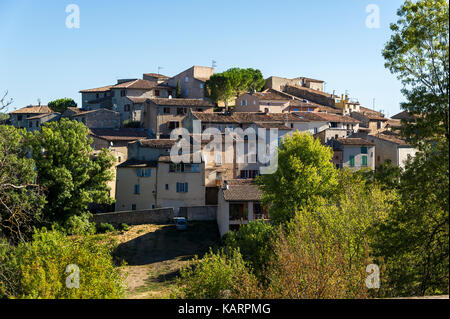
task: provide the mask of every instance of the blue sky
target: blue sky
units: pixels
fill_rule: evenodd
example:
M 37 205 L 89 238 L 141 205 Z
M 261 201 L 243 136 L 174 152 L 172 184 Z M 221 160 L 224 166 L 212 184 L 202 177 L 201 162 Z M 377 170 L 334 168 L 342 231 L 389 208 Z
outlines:
M 273 75 L 285 77 L 306 76 L 326 81 L 326 91 L 340 94 L 348 90 L 351 97 L 358 98 L 362 105 L 371 108 L 375 97 L 376 109 L 383 109 L 388 116 L 400 111 L 399 103 L 403 100 L 400 82 L 385 69 L 381 52 L 390 35 L 389 24 L 396 20 L 396 10 L 401 6 L 402 0 L 322 0 L 318 1 L 290 0 L 284 1 L 246 0 L 234 1 L 196 0 L 148 1 L 78 0 L 65 1 L 59 0 L 0 0 L 0 93 L 7 89 L 14 100 L 14 108 L 37 103 L 38 97 L 44 105 L 55 98 L 70 97 L 80 104 L 81 96 L 79 90 L 116 83 L 118 78 L 141 78 L 143 73 L 157 72 L 159 66 L 163 67 L 161 74 L 174 75 L 193 65 L 210 66 L 212 60 L 217 61 L 216 73 L 231 67 L 251 67 L 260 69 L 265 77 Z M 80 7 L 80 29 L 66 28 L 66 6 L 73 3 Z M 368 15 L 365 7 L 370 4 L 377 4 L 380 10 L 380 28 L 367 28 L 365 23 Z

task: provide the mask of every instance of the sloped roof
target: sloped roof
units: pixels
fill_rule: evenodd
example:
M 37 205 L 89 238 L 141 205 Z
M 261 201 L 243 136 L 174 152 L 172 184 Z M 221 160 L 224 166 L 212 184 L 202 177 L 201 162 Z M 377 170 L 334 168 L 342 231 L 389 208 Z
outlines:
M 78 113 L 73 115 L 73 117 L 83 116 L 84 115 L 93 113 L 98 112 L 109 112 L 118 114 L 120 113 L 104 108 L 100 108 L 98 109 L 87 111 L 78 112 Z
M 196 107 L 213 107 L 216 106 L 212 103 L 208 101 L 200 99 L 193 99 L 173 98 L 150 98 L 149 101 L 157 105 L 164 106 L 175 106 Z
M 261 197 L 263 193 L 253 181 L 244 180 L 238 181 L 240 180 L 229 180 L 225 182 L 227 187 L 223 190 L 223 196 L 226 201 L 260 201 Z
M 374 135 L 374 136 L 380 139 L 394 143 L 398 145 L 406 146 L 410 146 L 409 145 L 405 140 L 395 133 L 394 133 L 385 132 Z
M 99 87 L 97 88 L 87 89 L 79 91 L 79 93 L 101 93 L 109 91 L 112 87 L 112 85 L 108 85 L 108 86 Z
M 345 145 L 350 145 L 361 146 L 359 145 L 366 146 L 372 146 L 375 144 L 361 138 L 338 138 L 336 139 L 340 144 Z
M 154 78 L 163 79 L 167 79 L 171 77 L 168 77 L 168 76 L 156 73 L 144 73 L 145 76 L 154 77 Z
M 171 148 L 175 143 L 176 142 L 175 140 L 165 139 L 143 139 L 145 140 L 140 140 L 139 142 L 142 147 L 155 148 L 163 149 L 167 148 Z
M 297 97 L 271 88 L 269 88 L 261 92 L 255 92 L 250 94 L 262 100 L 273 100 L 288 101 L 298 99 Z
M 348 116 L 318 112 L 296 112 L 297 115 L 308 120 L 313 121 L 337 122 L 346 123 L 350 123 L 355 124 L 359 123 L 359 121 Z
M 291 113 L 268 113 L 246 112 L 235 112 L 230 114 L 214 112 L 215 113 L 193 112 L 191 113 L 199 120 L 203 122 L 210 123 L 226 123 L 245 124 L 249 124 L 259 122 L 259 123 L 266 122 L 264 123 L 270 122 L 274 123 L 276 122 L 283 123 L 287 121 L 292 122 L 305 122 L 305 120 Z
M 46 105 L 40 105 L 36 106 L 30 105 L 11 112 L 11 114 L 36 114 L 53 113 L 53 111 Z
M 420 117 L 414 114 L 410 114 L 410 113 L 406 111 L 403 111 L 391 117 L 393 119 L 403 120 L 407 120 L 408 121 L 413 120 Z
M 122 167 L 143 168 L 144 167 L 157 167 L 157 161 L 149 161 L 139 160 L 132 158 L 133 159 L 129 159 L 126 161 L 117 166 L 117 167 L 121 168 Z
M 113 86 L 112 89 L 143 89 L 141 90 L 148 89 L 152 89 L 159 85 L 156 82 L 140 79 L 130 81 L 121 83 Z
M 148 134 L 141 129 L 131 128 L 109 129 L 97 128 L 93 128 L 89 130 L 91 135 L 109 141 L 131 141 L 148 138 Z

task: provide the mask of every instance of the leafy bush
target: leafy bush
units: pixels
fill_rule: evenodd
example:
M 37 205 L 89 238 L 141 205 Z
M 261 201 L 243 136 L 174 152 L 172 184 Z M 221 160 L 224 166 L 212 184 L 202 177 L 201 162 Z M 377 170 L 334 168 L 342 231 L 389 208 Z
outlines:
M 251 266 L 258 278 L 261 278 L 265 266 L 272 256 L 273 252 L 273 242 L 276 237 L 276 232 L 275 227 L 270 224 L 261 221 L 254 221 L 246 225 L 241 227 L 236 231 L 231 231 L 225 235 L 224 239 L 227 250 L 239 249 L 242 255 L 242 258 Z
M 14 247 L 9 244 L 7 240 L 0 238 L 0 299 L 8 297 L 13 295 L 18 290 L 19 282 L 19 275 L 17 270 L 17 266 L 14 262 L 13 255 Z
M 126 128 L 139 128 L 141 127 L 141 123 L 139 121 L 125 120 L 123 123 L 123 127 Z
M 120 224 L 120 225 L 119 229 L 123 231 L 127 231 L 131 228 L 130 227 L 128 224 L 124 223 Z
M 111 232 L 115 231 L 115 229 L 113 225 L 108 223 L 99 223 L 101 224 L 97 225 L 97 233 L 102 233 Z
M 50 299 L 81 298 L 120 298 L 124 296 L 124 287 L 123 278 L 119 269 L 114 267 L 113 260 L 110 253 L 113 247 L 110 243 L 96 241 L 92 236 L 76 237 L 68 237 L 56 230 L 48 231 L 44 229 L 35 233 L 31 242 L 19 244 L 9 255 L 9 263 L 19 279 L 19 285 L 12 295 L 6 291 L 7 297 L 24 298 L 46 298 Z M 76 265 L 79 269 L 79 288 L 68 288 L 66 283 L 71 273 L 66 271 L 68 265 Z
M 67 233 L 67 234 L 74 235 L 87 235 L 94 234 L 96 230 L 95 225 L 95 223 L 92 223 L 90 219 L 92 215 L 89 213 L 85 213 L 81 215 L 74 215 L 68 218 L 68 219 L 65 223 L 64 228 Z
M 259 289 L 256 278 L 247 269 L 239 250 L 234 250 L 230 252 L 226 253 L 222 250 L 217 253 L 209 252 L 201 259 L 195 258 L 188 267 L 181 269 L 181 277 L 179 280 L 180 291 L 177 297 L 181 298 L 196 299 L 246 298 L 254 298 L 258 296 Z

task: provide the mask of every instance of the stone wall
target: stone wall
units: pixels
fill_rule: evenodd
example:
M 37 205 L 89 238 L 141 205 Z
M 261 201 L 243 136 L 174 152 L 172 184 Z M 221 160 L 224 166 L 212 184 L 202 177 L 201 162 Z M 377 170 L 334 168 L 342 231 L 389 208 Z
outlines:
M 130 225 L 153 224 L 166 224 L 171 222 L 173 218 L 173 208 L 160 208 L 160 209 L 133 211 L 114 212 L 110 213 L 96 214 L 93 216 L 93 220 L 96 224 L 105 223 L 109 223 L 115 225 L 119 225 L 123 223 Z
M 178 217 L 183 217 L 187 218 L 188 221 L 212 221 L 216 220 L 217 216 L 217 206 L 215 205 L 210 205 L 208 206 L 202 206 L 184 207 L 180 207 Z

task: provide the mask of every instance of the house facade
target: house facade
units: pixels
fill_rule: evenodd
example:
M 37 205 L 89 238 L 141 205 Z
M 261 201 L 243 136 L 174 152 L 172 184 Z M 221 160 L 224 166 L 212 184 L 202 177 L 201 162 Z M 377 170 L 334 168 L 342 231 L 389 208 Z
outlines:
M 47 114 L 54 113 L 48 106 L 44 105 L 30 105 L 11 112 L 9 120 L 12 125 L 18 128 L 28 128 L 29 126 L 28 118 L 34 117 Z
M 373 143 L 361 138 L 333 138 L 325 144 L 331 147 L 336 155 L 334 156 L 332 160 L 335 167 L 341 169 L 345 167 L 349 168 L 352 170 L 368 169 L 375 170 L 375 145 Z
M 181 98 L 196 99 L 205 99 L 204 91 L 204 87 L 205 83 L 214 73 L 214 68 L 202 66 L 192 66 L 192 67 L 172 77 L 164 82 L 167 85 L 171 87 L 176 88 L 178 82 L 181 90 L 180 95 Z
M 221 237 L 231 230 L 238 229 L 241 225 L 245 225 L 254 220 L 269 220 L 269 216 L 266 208 L 263 207 L 260 202 L 262 194 L 257 185 L 251 180 L 227 180 L 220 189 L 218 195 L 218 200 L 217 221 L 219 232 Z

